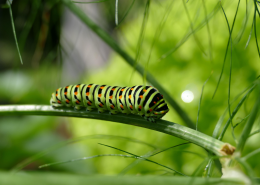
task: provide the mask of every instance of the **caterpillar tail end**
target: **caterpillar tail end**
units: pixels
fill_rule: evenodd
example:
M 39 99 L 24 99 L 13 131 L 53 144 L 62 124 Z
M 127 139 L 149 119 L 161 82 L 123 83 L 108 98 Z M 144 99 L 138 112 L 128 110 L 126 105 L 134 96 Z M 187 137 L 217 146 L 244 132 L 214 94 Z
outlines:
M 55 98 L 52 97 L 54 96 L 55 97 L 54 93 L 53 93 L 51 98 L 50 101 L 50 105 L 55 108 L 59 107 L 63 106 L 57 102 Z
M 51 104 L 54 108 L 56 102 L 52 99 L 54 98 L 52 96 L 50 100 L 50 106 Z

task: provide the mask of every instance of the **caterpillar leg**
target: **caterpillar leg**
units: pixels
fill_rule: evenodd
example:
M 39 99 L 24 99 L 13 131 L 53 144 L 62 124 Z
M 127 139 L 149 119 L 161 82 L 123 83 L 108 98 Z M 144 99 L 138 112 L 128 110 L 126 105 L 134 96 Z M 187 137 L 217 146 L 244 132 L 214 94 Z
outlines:
M 156 122 L 154 118 L 153 117 L 149 117 L 148 120 L 149 121 L 155 123 Z
M 57 103 L 52 102 L 51 104 L 53 108 L 59 108 L 64 107 L 64 105 Z
M 103 109 L 98 109 L 98 113 L 104 113 L 106 111 Z
M 110 115 L 114 115 L 119 113 L 118 112 L 117 110 L 108 110 Z
M 87 107 L 86 110 L 88 112 L 94 110 L 93 108 L 89 107 Z
M 156 123 L 154 122 L 156 122 L 154 118 L 149 116 L 141 115 L 144 119 L 150 122 Z
M 75 106 L 74 108 L 75 110 L 79 110 L 82 109 L 82 106 Z
M 52 106 L 54 108 L 60 108 L 65 106 L 62 105 L 53 103 Z

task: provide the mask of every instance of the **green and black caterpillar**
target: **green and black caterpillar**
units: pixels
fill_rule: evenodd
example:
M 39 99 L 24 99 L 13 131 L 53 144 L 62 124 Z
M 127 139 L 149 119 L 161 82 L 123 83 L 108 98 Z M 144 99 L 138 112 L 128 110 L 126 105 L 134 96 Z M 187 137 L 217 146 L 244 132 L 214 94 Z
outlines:
M 103 85 L 91 84 L 79 84 L 77 85 L 71 85 L 57 89 L 55 93 L 53 93 L 50 102 L 53 107 L 73 107 L 78 110 L 84 108 L 89 111 L 96 109 L 101 113 L 108 110 L 112 114 L 116 114 L 119 112 L 127 114 L 134 114 L 139 115 L 143 117 L 147 120 L 153 122 L 157 119 L 162 118 L 169 110 L 168 106 L 162 96 L 157 89 L 151 86 L 145 86 L 141 85 L 129 87 L 123 87 Z

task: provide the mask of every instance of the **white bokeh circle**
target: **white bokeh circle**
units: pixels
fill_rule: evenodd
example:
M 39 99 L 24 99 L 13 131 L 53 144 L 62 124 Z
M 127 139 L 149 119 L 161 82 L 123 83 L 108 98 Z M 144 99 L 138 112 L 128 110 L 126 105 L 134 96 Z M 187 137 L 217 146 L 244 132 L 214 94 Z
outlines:
M 186 103 L 189 103 L 193 101 L 194 97 L 194 96 L 193 92 L 189 90 L 184 90 L 186 91 L 183 91 L 181 95 L 181 99 Z

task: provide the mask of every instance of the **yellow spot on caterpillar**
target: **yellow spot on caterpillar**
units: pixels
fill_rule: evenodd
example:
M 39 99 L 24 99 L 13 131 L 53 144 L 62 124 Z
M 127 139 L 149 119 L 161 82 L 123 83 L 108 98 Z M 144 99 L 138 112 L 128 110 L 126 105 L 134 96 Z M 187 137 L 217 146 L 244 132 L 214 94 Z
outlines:
M 66 102 L 69 103 L 70 102 L 67 98 Z
M 123 109 L 124 108 L 122 104 L 119 106 Z
M 80 85 L 76 85 L 77 88 L 81 86 Z
M 148 90 L 144 89 L 142 90 L 145 92 Z
M 89 92 L 88 93 L 87 91 L 86 96 L 89 96 Z
M 64 92 L 64 95 L 67 95 L 67 92 Z
M 114 88 L 110 89 L 113 91 L 116 89 Z
M 89 88 L 93 86 L 91 85 L 86 86 L 89 87 Z
M 91 105 L 91 102 L 89 100 L 87 104 L 90 105 Z
M 79 92 L 74 92 L 74 95 L 77 95 L 78 93 Z
M 122 95 L 118 97 L 120 98 L 118 99 L 122 99 Z
M 100 89 L 104 89 L 103 85 L 102 87 L 101 85 Z
M 98 105 L 101 107 L 103 107 L 103 104 L 101 103 Z
M 98 97 L 101 97 L 102 94 L 98 94 Z
M 112 97 L 114 96 L 109 96 L 110 99 L 114 98 Z
M 129 99 L 131 99 L 131 95 L 129 95 Z
M 131 90 L 134 90 L 134 88 L 131 88 Z
M 61 101 L 60 100 L 56 101 L 60 104 L 61 104 Z
M 124 91 L 124 89 L 121 89 L 121 91 Z
M 113 105 L 109 106 L 113 109 L 114 109 L 114 106 Z
M 143 97 L 143 95 L 138 96 L 142 99 Z
M 130 105 L 130 108 L 133 109 L 133 107 L 134 106 Z
M 80 104 L 80 103 L 77 99 L 76 104 Z

